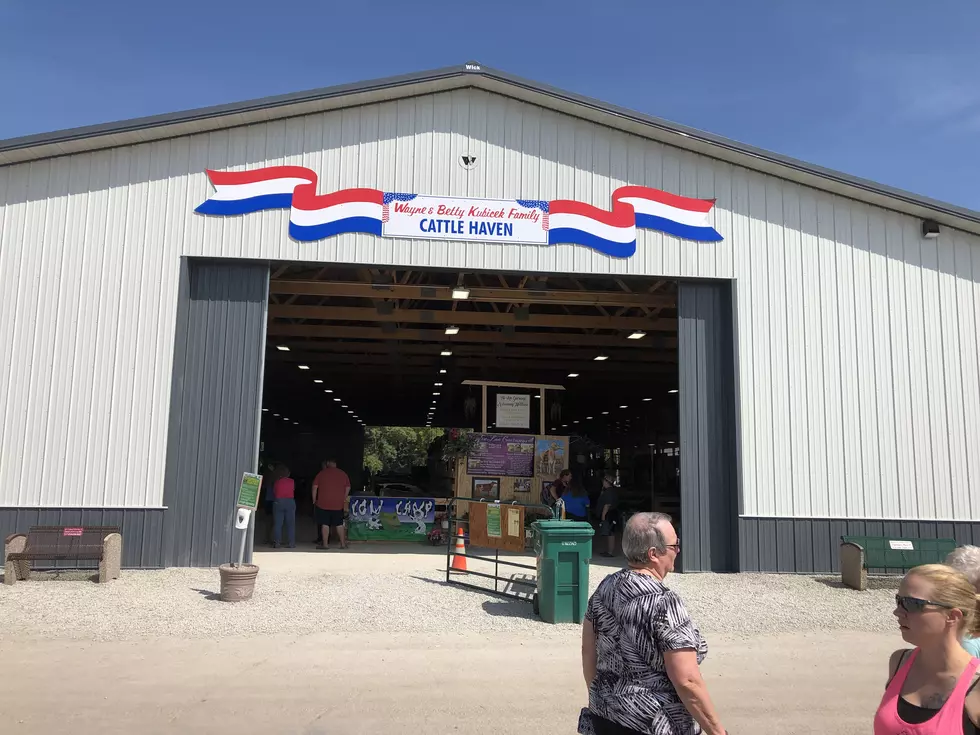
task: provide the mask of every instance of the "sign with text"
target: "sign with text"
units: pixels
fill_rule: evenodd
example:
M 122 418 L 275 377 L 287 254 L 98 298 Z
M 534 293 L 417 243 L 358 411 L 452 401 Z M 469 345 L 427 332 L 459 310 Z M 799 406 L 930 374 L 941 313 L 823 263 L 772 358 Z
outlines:
M 501 428 L 515 428 L 526 429 L 530 428 L 531 404 L 531 399 L 529 395 L 511 394 L 497 394 L 496 399 L 496 427 Z
M 534 477 L 534 459 L 535 437 L 522 435 L 488 434 L 475 434 L 475 442 L 467 456 L 467 472 L 471 475 L 481 475 L 523 477 Z
M 349 500 L 349 512 L 348 535 L 351 540 L 404 541 L 423 542 L 427 540 L 427 535 L 434 525 L 436 500 L 432 498 L 404 498 L 365 496 L 352 496 Z
M 913 542 L 906 540 L 889 540 L 889 545 L 891 550 L 906 550 L 910 551 L 914 550 Z
M 383 219 L 382 236 L 423 239 L 462 240 L 535 244 L 548 244 L 548 232 L 544 225 L 544 212 L 540 206 L 527 206 L 531 203 L 514 200 L 492 200 L 427 196 L 418 195 L 407 201 L 391 201 L 387 208 L 387 219 Z
M 258 504 L 262 482 L 262 475 L 245 472 L 243 475 L 237 498 L 237 507 L 242 508 L 256 509 Z

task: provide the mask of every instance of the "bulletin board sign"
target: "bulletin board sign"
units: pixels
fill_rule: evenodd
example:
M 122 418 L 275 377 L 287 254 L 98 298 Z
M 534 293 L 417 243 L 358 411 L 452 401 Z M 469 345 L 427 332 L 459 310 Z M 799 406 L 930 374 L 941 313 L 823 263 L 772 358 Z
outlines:
M 534 477 L 535 439 L 534 435 L 474 434 L 474 444 L 467 456 L 466 465 L 467 472 L 471 475 L 491 475 L 511 477 Z
M 529 395 L 513 394 L 507 394 L 501 393 L 496 396 L 496 426 L 500 428 L 515 429 L 530 429 L 531 399 Z
M 236 508 L 247 508 L 253 510 L 257 508 L 260 498 L 262 482 L 263 479 L 261 475 L 245 472 L 242 478 L 241 484 L 238 491 Z
M 509 551 L 521 552 L 525 551 L 525 507 L 503 503 L 485 503 L 471 502 L 468 509 L 469 515 L 470 545 Z

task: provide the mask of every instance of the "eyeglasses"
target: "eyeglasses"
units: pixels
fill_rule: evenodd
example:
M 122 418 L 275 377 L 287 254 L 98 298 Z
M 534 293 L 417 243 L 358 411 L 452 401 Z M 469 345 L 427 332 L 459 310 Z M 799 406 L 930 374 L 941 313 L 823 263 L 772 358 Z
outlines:
M 678 554 L 681 550 L 681 545 L 679 539 L 678 539 L 677 543 L 671 544 L 665 544 L 666 549 L 667 548 L 674 548 Z
M 922 613 L 928 605 L 948 609 L 954 609 L 954 606 L 943 603 L 918 598 L 909 596 L 904 596 L 896 594 L 895 599 L 896 607 L 900 608 L 909 613 Z

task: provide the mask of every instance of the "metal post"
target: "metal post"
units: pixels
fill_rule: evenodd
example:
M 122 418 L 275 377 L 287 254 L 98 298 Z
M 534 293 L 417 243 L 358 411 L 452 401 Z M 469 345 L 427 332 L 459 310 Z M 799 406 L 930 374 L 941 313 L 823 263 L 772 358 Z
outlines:
M 254 513 L 250 513 L 249 524 L 242 531 L 236 567 L 240 567 L 243 563 L 246 544 L 252 524 L 254 521 Z
M 539 410 L 540 428 L 540 434 L 546 434 L 546 425 L 545 420 L 546 412 L 545 408 L 546 398 L 546 389 L 542 387 L 540 390 Z
M 487 433 L 487 386 L 483 384 L 482 389 L 482 433 Z

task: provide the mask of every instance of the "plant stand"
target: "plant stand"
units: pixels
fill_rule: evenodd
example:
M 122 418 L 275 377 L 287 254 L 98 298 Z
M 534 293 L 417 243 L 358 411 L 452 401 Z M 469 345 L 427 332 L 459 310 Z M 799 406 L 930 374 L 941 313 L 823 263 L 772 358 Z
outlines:
M 220 600 L 227 602 L 236 602 L 248 600 L 252 597 L 259 566 L 252 564 L 224 564 L 219 566 L 219 571 L 221 583 L 220 588 Z

